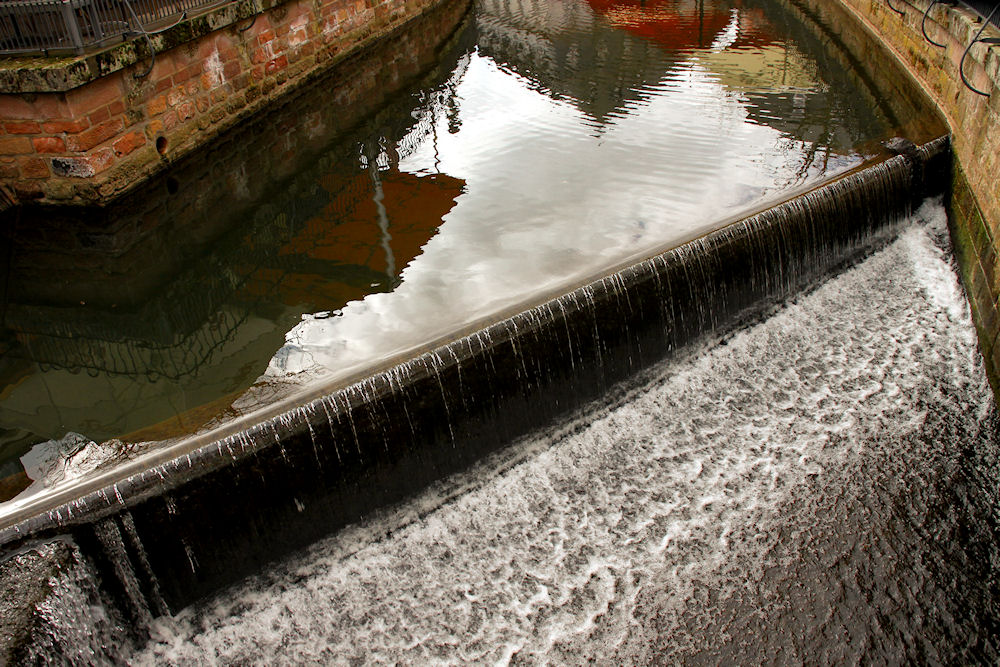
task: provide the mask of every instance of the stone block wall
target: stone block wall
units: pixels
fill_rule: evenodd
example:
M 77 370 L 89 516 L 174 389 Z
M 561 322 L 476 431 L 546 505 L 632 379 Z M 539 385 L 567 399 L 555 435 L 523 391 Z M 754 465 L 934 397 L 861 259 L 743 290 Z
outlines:
M 1000 252 L 1000 187 L 997 176 L 1000 165 L 1000 46 L 979 43 L 972 46 L 964 63 L 964 73 L 970 84 L 989 96 L 981 95 L 971 90 L 963 83 L 959 70 L 963 54 L 983 25 L 974 13 L 961 7 L 936 4 L 930 11 L 924 26 L 929 37 L 944 47 L 935 46 L 924 37 L 921 22 L 932 0 L 893 0 L 891 8 L 886 0 L 809 0 L 814 4 L 839 3 L 880 40 L 939 108 L 951 129 L 954 160 L 949 210 L 952 236 L 963 280 L 971 306 L 988 374 L 995 393 L 1000 396 L 1000 272 L 997 263 Z M 1000 32 L 993 26 L 986 26 L 982 37 L 1000 37 Z
M 61 204 L 106 203 L 139 184 L 153 174 L 361 48 L 436 5 L 440 0 L 289 0 L 264 6 L 257 0 L 249 8 L 228 4 L 203 16 L 194 18 L 155 38 L 155 61 L 143 56 L 144 40 L 134 41 L 95 55 L 49 60 L 6 59 L 0 79 L 0 185 L 9 201 Z M 259 8 L 259 15 L 242 15 Z

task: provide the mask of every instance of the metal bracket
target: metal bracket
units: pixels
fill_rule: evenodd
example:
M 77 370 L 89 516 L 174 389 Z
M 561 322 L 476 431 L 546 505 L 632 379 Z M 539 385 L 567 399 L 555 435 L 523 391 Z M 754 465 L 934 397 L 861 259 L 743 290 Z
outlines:
M 927 41 L 933 45 L 944 49 L 947 46 L 931 39 L 926 30 L 926 21 L 929 15 L 929 14 L 936 4 L 946 4 L 950 6 L 954 6 L 957 4 L 956 0 L 933 0 L 924 12 L 921 22 L 921 30 L 924 37 Z
M 959 66 L 960 76 L 965 86 L 974 92 L 982 96 L 989 97 L 991 93 L 981 91 L 971 85 L 966 76 L 964 70 L 964 63 L 972 47 L 978 42 L 982 42 L 988 44 L 996 44 L 1000 43 L 1000 39 L 996 38 L 989 38 L 981 39 L 982 33 L 991 22 L 1000 7 L 1000 4 L 995 4 L 993 8 L 974 38 L 964 50 Z

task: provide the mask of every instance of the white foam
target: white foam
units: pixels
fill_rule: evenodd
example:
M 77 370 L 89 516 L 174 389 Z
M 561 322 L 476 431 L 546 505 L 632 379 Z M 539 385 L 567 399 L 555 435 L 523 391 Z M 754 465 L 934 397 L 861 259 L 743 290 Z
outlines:
M 515 658 L 533 663 L 606 663 L 670 662 L 692 657 L 714 661 L 818 657 L 805 643 L 816 632 L 827 660 L 863 660 L 870 648 L 906 650 L 942 623 L 935 610 L 951 609 L 945 581 L 921 576 L 914 597 L 893 598 L 890 612 L 855 591 L 874 566 L 912 558 L 931 563 L 940 549 L 913 537 L 911 521 L 931 531 L 929 480 L 986 440 L 981 424 L 992 404 L 962 293 L 939 245 L 941 204 L 921 208 L 921 213 L 891 246 L 731 339 L 656 368 L 618 400 L 540 435 L 367 524 L 346 529 L 269 572 L 176 617 L 157 620 L 152 641 L 134 660 L 137 664 L 268 663 L 508 663 Z M 889 550 L 870 562 L 864 544 Z M 971 442 L 945 439 L 944 432 L 964 434 Z M 956 424 L 953 430 L 930 431 L 933 424 Z M 871 585 L 896 586 L 888 574 Z M 949 627 L 949 641 L 969 635 Z M 902 585 L 917 576 L 901 568 Z M 902 492 L 885 498 L 903 480 Z

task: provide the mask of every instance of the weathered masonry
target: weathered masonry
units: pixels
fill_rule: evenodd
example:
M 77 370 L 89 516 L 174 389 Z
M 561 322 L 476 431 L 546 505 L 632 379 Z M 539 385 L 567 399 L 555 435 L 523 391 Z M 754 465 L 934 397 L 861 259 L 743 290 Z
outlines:
M 989 41 L 1000 37 L 1000 30 L 966 7 L 929 0 L 808 0 L 813 11 L 829 16 L 845 12 L 877 37 L 885 53 L 870 52 L 873 47 L 852 43 L 845 30 L 840 35 L 862 63 L 884 63 L 887 53 L 901 64 L 942 112 L 952 132 L 953 169 L 949 207 L 952 237 L 975 322 L 988 374 L 995 393 L 1000 394 L 1000 267 L 1000 187 L 996 176 L 1000 168 L 1000 46 Z M 835 16 L 824 22 L 831 26 L 844 25 Z
M 443 3 L 438 0 L 239 0 L 215 5 L 153 33 L 79 55 L 6 57 L 0 61 L 0 192 L 5 203 L 100 204 L 112 200 L 173 162 L 381 37 Z M 393 85 L 379 80 L 380 72 L 365 73 L 341 96 L 362 95 L 370 86 Z M 455 24 L 461 16 L 449 11 L 445 18 Z

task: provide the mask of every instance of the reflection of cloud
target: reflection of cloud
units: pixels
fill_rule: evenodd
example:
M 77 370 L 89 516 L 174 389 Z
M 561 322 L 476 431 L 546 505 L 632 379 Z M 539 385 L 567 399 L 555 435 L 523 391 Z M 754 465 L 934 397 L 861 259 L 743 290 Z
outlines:
M 466 183 L 466 190 L 421 255 L 403 271 L 404 282 L 394 293 L 370 295 L 343 308 L 342 317 L 305 321 L 288 334 L 288 344 L 272 362 L 269 372 L 276 375 L 308 369 L 317 363 L 341 377 L 516 306 L 538 294 L 566 288 L 607 267 L 685 237 L 762 198 L 796 174 L 808 146 L 785 140 L 774 129 L 749 122 L 742 99 L 730 93 L 696 58 L 681 63 L 644 106 L 625 110 L 598 138 L 591 134 L 585 117 L 573 104 L 552 99 L 483 56 L 473 56 L 457 91 L 464 123 L 456 135 L 445 132 L 446 118 L 440 117 L 436 142 L 425 142 L 400 161 L 399 170 L 425 174 L 433 165 Z M 834 158 L 832 169 L 856 164 L 856 158 Z M 819 176 L 814 169 L 805 178 Z
M 798 90 L 806 91 L 826 88 L 818 80 L 818 74 L 816 64 L 792 46 L 783 44 L 770 45 L 748 48 L 732 48 L 725 50 L 704 52 L 697 55 L 699 61 L 709 70 L 715 73 L 720 83 L 733 91 L 773 93 L 777 91 Z

